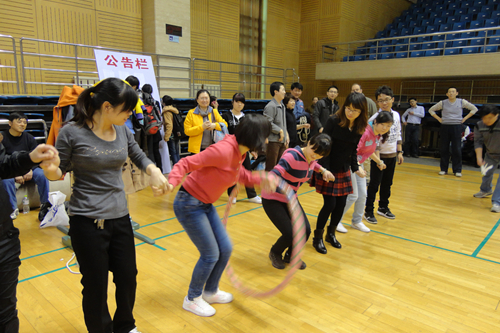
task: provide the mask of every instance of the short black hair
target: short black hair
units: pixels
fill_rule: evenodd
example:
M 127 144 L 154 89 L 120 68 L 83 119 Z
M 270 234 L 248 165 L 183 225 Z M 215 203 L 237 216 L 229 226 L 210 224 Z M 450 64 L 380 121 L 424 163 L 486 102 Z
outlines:
M 291 99 L 295 100 L 294 96 L 290 93 L 286 93 L 284 98 L 283 100 L 283 104 L 286 108 L 287 106 L 287 105 Z
M 384 94 L 388 96 L 393 97 L 394 95 L 392 90 L 389 86 L 385 85 L 378 87 L 375 93 L 375 99 L 378 99 L 378 95 L 379 96 L 382 94 Z
M 303 86 L 302 84 L 298 82 L 294 82 L 293 84 L 292 82 L 291 89 L 292 90 L 296 88 L 300 90 L 303 90 Z
M 130 85 L 131 87 L 136 86 L 136 89 L 139 89 L 140 87 L 140 82 L 138 78 L 136 76 L 130 75 L 124 80 L 127 81 Z
M 487 115 L 491 114 L 493 115 L 497 115 L 499 114 L 499 110 L 497 106 L 490 104 L 485 104 L 480 110 L 478 115 L 482 118 Z
M 417 98 L 413 97 L 412 97 L 408 99 L 408 102 L 411 102 L 411 100 L 415 100 L 417 103 Z
M 446 89 L 447 93 L 448 93 L 450 89 L 455 89 L 458 93 L 458 89 L 454 86 L 449 86 L 447 90 Z
M 309 141 L 308 144 L 312 146 L 312 150 L 317 154 L 322 156 L 323 157 L 327 156 L 330 154 L 332 143 L 330 136 L 326 134 L 320 133 L 322 134 L 317 134 L 312 137 Z
M 152 85 L 148 84 L 144 84 L 142 88 L 142 91 L 149 94 L 152 94 L 153 90 L 153 89 Z
M 252 151 L 256 151 L 260 150 L 264 148 L 265 142 L 271 133 L 271 124 L 267 118 L 262 115 L 258 114 L 246 114 L 240 121 L 238 125 L 235 130 L 235 136 L 238 144 L 247 147 Z
M 276 82 L 278 81 L 274 82 L 270 85 L 270 92 L 271 96 L 275 97 L 275 91 L 279 91 L 281 86 L 285 87 L 283 86 L 285 85 L 281 82 Z
M 215 101 L 217 101 L 217 97 L 212 95 L 210 95 L 210 104 Z
M 168 95 L 164 95 L 162 98 L 162 101 L 165 106 L 172 106 L 174 101 L 174 99 L 172 97 Z
M 332 85 L 327 89 L 327 93 L 331 88 L 335 88 L 337 91 L 338 93 L 339 90 L 337 86 L 333 85 Z
M 17 119 L 26 119 L 27 122 L 28 120 L 28 119 L 26 115 L 22 112 L 17 111 L 15 112 L 10 113 L 8 120 L 12 122 L 13 121 Z
M 232 98 L 232 102 L 240 102 L 245 103 L 245 98 L 244 94 L 240 93 L 235 93 Z

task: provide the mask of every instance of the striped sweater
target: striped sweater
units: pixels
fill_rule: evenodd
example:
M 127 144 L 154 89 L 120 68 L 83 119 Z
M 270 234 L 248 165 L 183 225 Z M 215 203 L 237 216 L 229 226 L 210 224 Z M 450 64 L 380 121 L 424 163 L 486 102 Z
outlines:
M 279 162 L 270 173 L 279 176 L 289 184 L 295 192 L 296 192 L 301 185 L 309 179 L 311 178 L 313 171 L 320 172 L 321 166 L 315 161 L 308 163 L 301 149 L 298 145 L 297 147 L 285 150 Z M 263 191 L 262 196 L 264 199 L 280 201 L 281 202 L 288 202 L 287 198 L 282 194 L 275 192 L 271 193 Z

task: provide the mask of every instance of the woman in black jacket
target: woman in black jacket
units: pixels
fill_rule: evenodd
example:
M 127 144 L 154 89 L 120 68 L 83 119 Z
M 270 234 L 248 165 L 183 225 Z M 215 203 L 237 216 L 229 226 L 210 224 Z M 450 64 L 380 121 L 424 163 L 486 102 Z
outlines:
M 318 215 L 316 228 L 313 239 L 313 245 L 319 253 L 326 254 L 327 252 L 323 242 L 323 234 L 329 215 L 330 220 L 325 241 L 329 242 L 334 248 L 341 248 L 341 244 L 336 240 L 335 232 L 337 225 L 341 220 L 348 195 L 353 193 L 350 171 L 362 173 L 362 170 L 358 170 L 357 155 L 357 145 L 368 123 L 367 101 L 363 94 L 357 93 L 351 93 L 347 98 L 342 108 L 333 115 L 328 118 L 324 127 L 323 133 L 329 135 L 332 140 L 331 154 L 318 162 L 335 176 L 335 182 L 325 182 L 321 174 L 315 173 L 311 181 L 311 186 L 315 186 L 317 192 L 323 194 L 324 204 Z

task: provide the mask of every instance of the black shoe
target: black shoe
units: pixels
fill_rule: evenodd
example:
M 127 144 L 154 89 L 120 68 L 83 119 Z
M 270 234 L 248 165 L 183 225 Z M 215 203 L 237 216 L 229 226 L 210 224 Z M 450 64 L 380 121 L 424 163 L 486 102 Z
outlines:
M 276 254 L 271 250 L 269 254 L 269 257 L 271 261 L 273 267 L 274 267 L 278 269 L 283 269 L 285 268 L 285 264 L 282 257 L 281 256 Z
M 390 219 L 395 219 L 396 216 L 388 209 L 390 208 L 380 207 L 379 207 L 377 211 L 377 214 L 387 218 Z
M 283 258 L 283 262 L 288 264 L 290 263 L 291 251 L 292 250 L 288 249 L 285 254 Z M 307 266 L 304 261 L 301 261 L 301 266 L 299 268 L 300 270 L 304 270 Z
M 378 222 L 373 213 L 371 213 L 365 212 L 363 216 L 366 221 L 372 224 L 377 224 Z
M 323 237 L 324 229 L 320 229 L 322 230 L 315 230 L 314 233 L 313 242 L 313 246 L 316 250 L 318 252 L 322 254 L 326 254 L 327 252 L 327 250 L 325 246 L 323 241 Z
M 342 247 L 341 245 L 336 238 L 335 234 L 332 232 L 327 231 L 327 233 L 325 237 L 325 241 L 329 243 L 334 247 L 339 249 Z
M 42 222 L 44 218 L 48 212 L 48 211 L 52 206 L 50 202 L 46 202 L 41 205 L 40 210 L 38 215 L 38 219 L 41 223 Z

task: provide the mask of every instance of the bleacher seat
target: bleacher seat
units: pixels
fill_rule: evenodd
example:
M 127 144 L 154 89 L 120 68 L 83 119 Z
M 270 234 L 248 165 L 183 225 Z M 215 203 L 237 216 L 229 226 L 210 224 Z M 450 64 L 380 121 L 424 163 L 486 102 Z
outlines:
M 418 14 L 417 15 L 417 20 L 420 21 L 424 19 L 427 19 L 428 18 L 428 14 L 426 13 L 420 13 Z
M 439 32 L 444 32 L 451 31 L 452 29 L 452 24 L 443 24 L 439 26 Z
M 462 22 L 470 22 L 472 20 L 472 16 L 474 15 L 470 14 L 462 14 L 460 20 Z
M 349 62 L 355 61 L 354 60 L 355 57 L 353 56 L 344 56 L 343 59 L 344 62 L 350 61 Z
M 445 49 L 444 51 L 444 55 L 453 55 L 460 54 L 461 49 L 458 49 L 455 48 L 451 49 Z
M 408 25 L 409 28 L 413 28 L 420 25 L 421 22 L 417 20 L 413 21 L 410 21 Z
M 447 24 L 452 24 L 456 23 L 460 21 L 460 17 L 459 15 L 455 15 L 453 16 L 449 16 L 446 21 Z
M 496 37 L 488 38 L 488 44 L 491 45 L 496 45 L 500 44 L 500 36 L 498 36 Z
M 415 35 L 421 34 L 425 33 L 425 28 L 421 26 L 420 27 L 416 27 L 414 28 L 412 33 Z
M 449 34 L 446 36 L 446 40 L 452 40 L 459 39 L 461 34 L 459 33 L 451 33 L 453 34 Z
M 452 46 L 455 47 L 464 47 L 468 45 L 466 44 L 468 44 L 466 40 L 460 40 L 456 41 L 453 41 L 453 42 Z
M 362 55 L 366 54 L 367 50 L 366 48 L 362 47 L 358 47 L 356 50 L 356 55 Z
M 354 57 L 354 61 L 362 61 L 366 60 L 366 55 L 357 55 Z
M 410 34 L 410 29 L 408 28 L 402 28 L 400 32 L 400 36 L 406 36 Z
M 466 23 L 464 22 L 458 22 L 453 24 L 453 30 L 462 30 L 466 29 Z
M 402 17 L 400 16 L 398 17 L 397 17 L 393 20 L 393 24 L 397 25 L 398 23 L 402 21 Z
M 411 44 L 409 48 L 411 50 L 409 51 L 414 51 L 422 49 L 421 48 L 421 44 Z
M 428 17 L 431 21 L 435 20 L 435 19 L 440 17 L 440 13 L 439 13 L 435 11 L 429 13 Z
M 454 11 L 453 9 L 450 9 L 443 11 L 441 14 L 442 17 L 446 18 L 452 16 L 454 16 Z
M 479 13 L 481 9 L 481 7 L 479 7 L 473 6 L 475 7 L 470 7 L 468 11 L 468 15 L 469 14 L 475 15 Z
M 397 29 L 408 28 L 409 24 L 409 22 L 405 21 L 401 21 L 403 22 L 399 22 L 397 25 Z
M 467 14 L 468 10 L 467 8 L 457 8 L 456 10 L 455 8 L 454 15 L 457 16 L 458 16 L 462 15 Z
M 481 47 L 480 51 L 481 53 L 485 53 L 498 52 L 498 45 L 487 45 L 489 46 Z
M 446 9 L 446 5 L 442 4 L 438 4 L 434 6 L 435 11 L 438 12 L 444 11 Z
M 377 48 L 375 47 L 370 47 L 369 52 L 371 54 L 376 54 L 377 52 Z
M 386 37 L 385 32 L 381 31 L 378 31 L 375 36 L 375 39 L 385 38 Z
M 422 44 L 422 50 L 434 49 L 436 47 L 436 43 L 426 43 Z
M 478 13 L 476 17 L 476 20 L 484 20 L 489 19 L 491 14 L 489 13 L 491 12 L 484 12 L 482 11 Z
M 462 38 L 466 39 L 465 38 L 470 40 L 470 38 L 475 37 L 476 37 L 476 36 L 475 32 L 465 32 L 461 34 L 461 38 Z M 468 40 L 465 41 L 468 42 Z
M 474 6 L 482 6 L 486 4 L 486 0 L 475 0 L 474 2 Z
M 479 51 L 479 47 L 467 47 L 462 49 L 462 54 L 469 54 L 478 53 Z
M 433 25 L 438 25 L 438 26 L 445 23 L 445 18 L 441 17 L 438 17 L 433 20 Z
M 414 51 L 410 53 L 410 57 L 423 57 L 425 53 L 425 51 Z
M 427 25 L 426 32 L 427 33 L 433 33 L 437 32 L 438 28 L 435 26 L 429 25 L 428 27 Z
M 500 11 L 496 10 L 498 11 L 493 11 L 491 14 L 490 18 L 492 19 L 496 19 L 500 18 Z
M 380 54 L 378 55 L 378 59 L 384 60 L 385 59 L 392 59 L 394 57 L 394 53 L 387 53 L 385 54 Z
M 484 22 L 485 24 L 484 20 L 476 20 L 471 22 L 469 28 L 472 29 L 476 29 L 484 27 Z
M 389 37 L 392 37 L 399 36 L 399 30 L 393 29 L 389 31 Z
M 400 52 L 407 51 L 408 49 L 408 45 L 397 45 L 396 44 L 395 49 L 394 51 L 396 52 Z
M 462 1 L 460 5 L 461 8 L 469 8 L 473 6 L 474 6 L 474 2 L 472 1 Z
M 429 50 L 425 52 L 425 56 L 427 57 L 428 56 L 436 56 L 440 55 L 440 50 Z
M 500 0 L 488 0 L 487 3 L 487 5 L 495 5 L 500 3 Z
M 499 22 L 500 21 L 497 17 L 496 19 L 486 19 L 485 22 L 484 27 L 488 28 L 491 27 L 499 26 L 500 25 Z
M 490 13 L 490 12 L 494 11 L 494 7 L 496 6 L 490 5 L 486 5 L 481 7 L 481 12 L 486 12 Z
M 456 2 L 453 2 L 449 3 L 447 7 L 449 11 L 450 8 L 451 9 L 455 9 L 459 7 L 459 6 Z
M 394 50 L 392 46 L 388 46 L 384 47 L 381 47 L 379 51 L 379 53 L 385 53 L 394 52 Z
M 392 23 L 391 23 L 387 25 L 385 29 L 387 31 L 389 31 L 395 28 L 395 25 Z
M 431 19 L 424 19 L 423 21 L 422 19 L 421 25 L 422 27 L 426 27 L 431 25 Z
M 368 60 L 376 60 L 377 59 L 377 55 L 375 54 L 370 54 L 368 58 Z
M 473 40 L 472 38 L 469 45 L 472 46 L 481 46 L 485 44 L 485 38 L 474 38 Z

